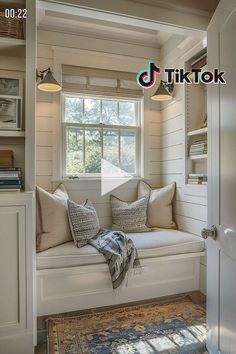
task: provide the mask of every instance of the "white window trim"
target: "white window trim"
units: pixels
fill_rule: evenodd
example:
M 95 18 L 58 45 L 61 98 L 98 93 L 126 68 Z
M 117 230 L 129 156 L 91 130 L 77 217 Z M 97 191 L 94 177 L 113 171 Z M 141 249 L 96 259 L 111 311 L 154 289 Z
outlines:
M 104 126 L 97 124 L 88 124 L 87 127 L 92 127 L 102 129 L 110 128 L 113 129 L 126 129 L 135 130 L 136 134 L 135 138 L 136 146 L 136 173 L 130 174 L 135 178 L 139 179 L 143 177 L 143 173 L 142 168 L 144 164 L 143 160 L 143 151 L 144 147 L 143 140 L 143 130 L 144 126 L 143 117 L 143 98 L 135 98 L 115 96 L 110 97 L 96 94 L 74 93 L 62 91 L 61 95 L 61 117 L 60 121 L 61 131 L 61 153 L 60 180 L 68 180 L 72 181 L 77 179 L 101 179 L 101 173 L 82 173 L 75 177 L 75 176 L 65 174 L 66 148 L 66 126 L 78 127 L 80 126 L 84 128 L 87 124 L 69 123 L 65 123 L 63 119 L 65 104 L 65 98 L 67 94 L 71 97 L 80 97 L 84 98 L 88 97 L 90 98 L 109 99 L 121 101 L 131 101 L 136 102 L 135 108 L 136 110 L 135 114 L 137 118 L 137 126 L 109 125 Z M 114 176 L 115 179 L 119 176 Z
M 94 181 L 93 180 L 101 181 L 101 178 L 96 178 L 86 177 L 74 180 L 62 177 L 62 129 L 61 92 L 53 95 L 51 103 L 51 114 L 53 118 L 52 141 L 51 145 L 52 147 L 52 175 L 51 182 L 59 183 L 63 181 L 68 183 L 77 185 L 80 180 Z M 140 167 L 141 177 L 133 177 L 134 180 L 145 179 L 149 179 L 150 177 L 149 150 L 150 142 L 149 130 L 146 121 L 146 111 L 148 115 L 149 105 L 149 97 L 144 91 L 144 96 L 142 97 L 140 113 L 141 121 L 141 129 L 140 146 L 141 152 Z M 74 65 L 78 65 L 78 57 L 80 57 L 81 66 L 87 66 L 87 61 L 88 51 L 84 51 L 80 49 L 71 49 L 54 46 L 52 47 L 53 53 L 53 63 L 52 65 L 54 74 L 61 84 L 62 80 L 62 64 Z M 91 52 L 90 62 L 90 66 L 105 69 L 116 70 L 120 68 L 121 59 L 120 55 L 114 55 L 114 54 Z M 140 60 L 138 64 L 134 62 L 133 58 L 129 58 L 125 57 L 125 66 L 128 67 L 131 72 L 137 73 L 140 68 Z M 142 58 L 142 66 L 146 66 L 146 60 Z M 106 63 L 109 57 L 109 65 Z

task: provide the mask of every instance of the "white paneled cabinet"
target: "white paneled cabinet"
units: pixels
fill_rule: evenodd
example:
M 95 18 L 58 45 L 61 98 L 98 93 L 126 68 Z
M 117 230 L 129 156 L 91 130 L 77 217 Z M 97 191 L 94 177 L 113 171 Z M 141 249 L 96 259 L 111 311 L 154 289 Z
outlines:
M 34 288 L 33 277 L 35 268 L 34 263 L 35 254 L 33 250 L 35 249 L 34 240 L 34 216 L 32 212 L 34 209 L 34 194 L 30 192 L 23 193 L 0 193 L 0 249 L 1 251 L 0 264 L 0 354 L 32 354 L 34 350 L 34 339 L 33 335 L 35 327 L 34 318 Z
M 23 172 L 25 192 L 0 192 L 0 354 L 33 354 L 36 334 L 36 313 L 34 303 L 35 296 L 34 292 L 35 272 L 35 204 L 34 196 L 35 182 L 35 93 L 36 87 L 35 83 L 36 63 L 36 0 L 23 0 L 17 2 L 27 9 L 27 15 L 25 33 L 25 40 L 19 42 L 12 38 L 5 38 L 0 41 L 0 71 L 4 70 L 5 75 L 10 70 L 14 75 L 19 71 L 18 75 L 24 80 L 24 113 L 23 125 L 24 131 L 18 132 L 0 132 L 0 148 L 14 150 L 15 160 L 15 167 L 21 167 Z

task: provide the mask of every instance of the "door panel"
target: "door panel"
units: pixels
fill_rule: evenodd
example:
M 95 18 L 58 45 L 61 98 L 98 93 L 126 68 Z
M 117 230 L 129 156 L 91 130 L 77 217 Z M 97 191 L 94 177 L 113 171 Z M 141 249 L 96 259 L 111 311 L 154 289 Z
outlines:
M 26 298 L 25 287 L 26 283 L 25 276 L 25 226 L 24 222 L 25 218 L 25 206 L 14 207 L 0 207 L 0 223 L 1 227 L 0 232 L 0 247 L 1 251 L 0 264 L 0 282 L 1 286 L 0 297 L 0 336 L 15 330 L 26 327 Z
M 236 219 L 235 215 L 236 201 L 236 190 L 235 186 L 236 166 L 236 110 L 235 99 L 236 90 L 235 86 L 236 80 L 236 53 L 235 46 L 231 44 L 235 42 L 236 20 L 236 11 L 233 11 L 230 17 L 224 25 L 219 37 L 220 55 L 220 67 L 226 72 L 225 76 L 228 83 L 220 86 L 220 200 L 221 204 L 220 211 L 220 224 L 225 226 L 233 230 L 236 230 Z
M 18 251 L 17 247 L 18 241 L 18 213 L 9 209 L 8 212 L 0 213 L 0 223 L 1 227 L 0 236 L 0 250 L 1 248 L 0 266 L 1 302 L 0 322 L 0 326 L 5 326 L 11 324 L 16 324 L 19 322 L 18 309 L 18 300 L 19 296 L 18 281 Z M 11 255 L 11 258 L 8 256 Z
M 236 10 L 234 10 L 223 26 L 219 36 L 220 58 L 220 66 L 226 73 L 227 84 L 220 87 L 220 219 L 222 242 L 222 246 L 225 252 L 234 259 L 236 259 L 236 217 L 235 213 L 236 207 L 236 190 L 235 186 L 236 172 L 236 111 L 235 99 L 236 91 L 235 87 L 236 79 L 236 71 L 235 67 L 236 59 L 236 53 L 235 46 L 232 46 L 235 40 L 236 20 Z
M 220 308 L 219 315 L 220 313 L 219 323 L 220 327 L 219 336 L 219 346 L 222 353 L 236 353 L 236 335 L 235 337 L 236 329 L 236 266 L 236 262 L 222 252 L 220 254 Z
M 209 153 L 209 182 L 208 205 L 209 225 L 217 225 L 217 240 L 207 240 L 208 265 L 207 272 L 207 306 L 208 328 L 208 339 L 207 346 L 210 353 L 235 354 L 236 350 L 236 251 L 236 72 L 235 68 L 236 58 L 235 36 L 236 30 L 236 0 L 221 0 L 208 28 L 208 66 L 210 70 L 217 68 L 226 72 L 225 77 L 227 83 L 223 85 L 209 85 L 208 90 Z

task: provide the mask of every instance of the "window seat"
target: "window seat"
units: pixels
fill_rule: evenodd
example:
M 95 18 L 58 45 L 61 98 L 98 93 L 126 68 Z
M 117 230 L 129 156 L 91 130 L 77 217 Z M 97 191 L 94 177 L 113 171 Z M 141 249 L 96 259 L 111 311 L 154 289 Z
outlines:
M 205 243 L 203 238 L 177 230 L 157 229 L 151 232 L 129 234 L 137 248 L 141 265 L 141 271 L 135 273 L 128 278 L 128 283 L 124 282 L 118 293 L 113 291 L 108 267 L 102 255 L 96 249 L 89 245 L 78 248 L 71 242 L 44 251 L 37 254 L 37 315 L 40 316 L 99 307 L 108 306 L 149 299 L 192 291 L 199 290 L 199 281 L 200 259 L 205 253 L 204 249 Z
M 129 233 L 128 235 L 133 241 L 138 251 L 138 255 L 140 259 L 159 257 L 189 253 L 200 252 L 204 250 L 205 243 L 203 239 L 197 236 L 176 230 L 156 229 L 151 232 L 137 233 Z M 105 263 L 104 256 L 93 247 L 89 245 L 79 248 L 76 247 L 73 242 L 68 242 L 58 246 L 39 253 L 37 255 L 37 269 L 59 268 L 66 267 L 80 266 Z

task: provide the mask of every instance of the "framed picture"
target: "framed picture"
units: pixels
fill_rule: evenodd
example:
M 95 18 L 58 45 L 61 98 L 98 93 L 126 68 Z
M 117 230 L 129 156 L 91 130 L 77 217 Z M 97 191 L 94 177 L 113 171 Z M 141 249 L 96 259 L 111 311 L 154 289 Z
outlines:
M 6 72 L 2 70 L 0 70 L 0 96 L 6 95 L 9 96 L 19 96 L 23 97 L 23 79 L 18 73 L 10 72 L 9 71 L 6 75 Z
M 6 95 L 0 95 L 0 130 L 21 130 L 22 126 L 22 97 L 18 96 Z
M 0 78 L 0 95 L 17 96 L 19 96 L 19 80 L 17 79 Z

